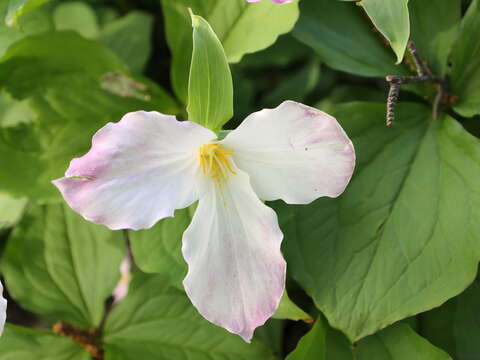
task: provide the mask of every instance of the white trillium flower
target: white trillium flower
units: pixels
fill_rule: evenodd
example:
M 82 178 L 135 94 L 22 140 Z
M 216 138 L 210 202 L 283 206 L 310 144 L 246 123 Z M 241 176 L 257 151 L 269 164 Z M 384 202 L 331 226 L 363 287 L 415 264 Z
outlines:
M 1 282 L 0 283 L 0 335 L 3 333 L 4 327 L 6 320 L 7 300 L 3 297 L 3 286 Z
M 187 121 L 180 122 L 173 116 L 141 111 L 126 114 L 119 123 L 108 123 L 94 135 L 91 150 L 81 158 L 73 159 L 64 177 L 53 181 L 71 208 L 90 221 L 105 225 L 111 229 L 148 229 L 161 219 L 174 216 L 174 210 L 187 207 L 200 200 L 192 221 L 184 233 L 182 251 L 189 268 L 183 283 L 187 294 L 198 311 L 208 320 L 250 341 L 256 327 L 264 324 L 277 308 L 284 289 L 286 265 L 279 248 L 283 237 L 275 212 L 261 201 L 281 199 L 290 204 L 307 204 L 322 196 L 336 197 L 343 192 L 351 177 L 355 163 L 355 155 L 352 143 L 336 120 L 324 112 L 288 100 L 275 109 L 266 109 L 249 115 L 238 128 L 219 141 L 213 132 L 195 123 Z

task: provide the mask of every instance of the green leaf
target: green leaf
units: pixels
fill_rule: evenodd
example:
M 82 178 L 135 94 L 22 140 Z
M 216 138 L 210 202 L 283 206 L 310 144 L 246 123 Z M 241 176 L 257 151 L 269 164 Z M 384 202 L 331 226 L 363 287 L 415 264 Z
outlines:
M 314 89 L 318 82 L 320 75 L 320 64 L 316 59 L 308 63 L 298 71 L 287 78 L 282 80 L 271 92 L 267 92 L 263 103 L 268 107 L 275 107 L 277 106 L 286 99 L 300 102 L 304 101 L 305 97 Z
M 468 360 L 472 360 L 477 358 L 480 351 L 480 312 L 478 308 L 478 303 L 480 299 L 480 284 L 478 278 L 467 290 L 455 298 L 449 301 L 440 307 L 422 315 L 422 330 L 426 337 L 433 343 L 443 348 L 449 352 L 454 359 Z
M 151 53 L 153 18 L 150 14 L 138 11 L 132 11 L 125 16 L 109 23 L 103 28 L 97 39 L 111 50 L 123 61 L 127 64 L 132 71 L 139 73 L 143 72 Z
M 20 219 L 24 212 L 25 208 L 27 204 L 27 199 L 23 198 L 13 198 L 7 195 L 0 193 L 0 230 L 11 227 L 17 223 Z
M 480 176 L 480 142 L 447 115 L 436 121 L 431 120 L 430 110 L 422 105 L 406 104 L 399 106 L 396 126 L 391 129 L 384 127 L 384 104 L 352 103 L 337 106 L 334 114 L 353 140 L 357 155 L 357 169 L 347 191 L 337 199 L 320 199 L 310 205 L 293 207 L 275 203 L 285 232 L 284 253 L 288 261 L 290 273 L 306 290 L 334 327 L 341 329 L 352 342 L 375 332 L 396 321 L 438 306 L 465 289 L 475 276 L 480 255 L 476 227 L 480 220 L 480 199 L 477 180 Z
M 285 67 L 301 61 L 312 54 L 312 49 L 299 41 L 290 34 L 292 33 L 288 33 L 279 37 L 273 45 L 261 51 L 246 55 L 239 65 L 242 67 L 252 68 L 257 70 L 262 67 L 269 68 L 273 66 Z
M 296 305 L 289 297 L 286 291 L 284 291 L 278 307 L 272 317 L 276 319 L 304 320 L 311 320 L 311 317 Z
M 300 341 L 294 351 L 293 351 L 287 356 L 286 360 L 327 360 L 326 353 L 326 338 L 327 330 L 321 319 L 318 319 L 314 324 L 311 330 L 304 336 L 300 340 Z
M 375 26 L 389 42 L 397 57 L 397 64 L 402 61 L 410 34 L 410 24 L 408 8 L 408 0 L 362 0 L 359 4 L 363 7 Z
M 359 343 L 355 359 L 360 360 L 428 360 L 452 360 L 451 357 L 442 350 L 434 346 L 416 333 L 406 324 L 396 324 L 374 335 L 368 337 Z
M 136 263 L 142 271 L 149 273 L 161 273 L 164 277 L 168 277 L 171 284 L 175 284 L 178 288 L 183 289 L 182 281 L 187 272 L 187 266 L 182 256 L 181 251 L 183 233 L 190 223 L 196 207 L 192 206 L 188 208 L 176 211 L 174 218 L 166 218 L 160 221 L 152 228 L 147 230 L 133 231 L 129 231 L 130 241 L 132 252 Z
M 72 1 L 70 2 L 60 3 L 55 9 L 53 15 L 54 22 L 56 30 L 71 30 L 76 32 L 86 38 L 95 38 L 99 32 L 99 27 L 96 14 L 92 7 L 83 2 L 77 1 Z
M 26 99 L 28 105 L 35 115 L 34 121 L 28 126 L 22 124 L 3 130 L 0 136 L 0 190 L 19 197 L 26 196 L 41 200 L 61 199 L 59 193 L 50 182 L 54 179 L 62 176 L 72 158 L 83 155 L 90 146 L 92 134 L 108 122 L 118 121 L 127 112 L 141 110 L 156 110 L 165 113 L 173 113 L 177 111 L 177 106 L 165 91 L 146 79 L 131 76 L 124 65 L 108 50 L 98 43 L 84 39 L 72 32 L 42 34 L 26 38 L 14 44 L 0 61 L 0 84 L 13 96 L 18 99 Z
M 18 25 L 14 27 L 9 27 L 2 21 L 6 16 L 8 11 L 9 1 L 0 1 L 0 56 L 2 56 L 9 46 L 15 42 L 27 36 L 45 31 L 49 31 L 53 29 L 53 23 L 51 19 L 49 10 L 44 7 L 38 7 L 22 16 L 18 20 Z
M 2 265 L 7 287 L 11 295 L 25 308 L 33 312 L 70 322 L 85 328 L 95 327 L 100 324 L 104 311 L 104 302 L 111 294 L 120 276 L 119 267 L 124 255 L 124 243 L 121 232 L 112 232 L 105 228 L 88 222 L 63 205 L 33 206 L 12 233 L 8 242 Z
M 478 39 L 480 35 L 480 23 L 478 19 L 480 15 L 480 1 L 473 0 L 469 7 L 467 12 L 461 23 L 461 31 L 452 51 L 451 56 L 452 67 L 450 76 L 451 80 L 451 86 L 453 94 L 458 96 L 458 100 L 454 103 L 454 109 L 463 116 L 469 117 L 480 113 L 480 48 Z
M 77 344 L 68 338 L 59 336 L 47 331 L 34 330 L 18 326 L 7 324 L 0 340 L 0 360 L 90 360 L 89 354 Z
M 219 0 L 162 0 L 162 5 L 165 16 L 166 33 L 168 44 L 172 53 L 172 67 L 171 74 L 173 86 L 178 97 L 186 104 L 187 98 L 188 70 L 190 66 L 190 57 L 192 46 L 190 20 L 188 13 L 188 8 L 205 19 L 209 22 L 223 45 L 229 62 L 239 62 L 245 54 L 252 53 L 263 49 L 273 44 L 279 35 L 289 32 L 293 28 L 299 14 L 297 1 L 280 6 L 269 1 L 264 1 L 257 3 L 248 3 L 244 0 L 231 0 L 227 1 Z
M 33 118 L 33 114 L 25 101 L 16 101 L 5 93 L 1 93 L 0 96 L 0 127 L 9 127 L 17 125 L 23 123 L 27 123 L 31 122 Z
M 137 358 L 142 359 L 206 359 L 213 360 L 220 359 L 224 360 L 257 359 L 262 360 L 273 359 L 271 352 L 263 345 L 254 340 L 251 344 L 247 344 L 239 337 L 229 333 L 225 330 L 210 323 L 199 315 L 183 292 L 169 285 L 166 278 L 158 275 L 154 276 L 137 275 L 133 282 L 128 296 L 112 310 L 107 320 L 104 331 L 104 345 L 107 359 L 124 360 Z
M 466 291 L 458 297 L 457 305 L 454 323 L 454 332 L 456 343 L 457 359 L 475 359 L 480 352 L 480 310 L 478 306 L 480 299 L 480 285 L 477 281 Z
M 431 70 L 437 75 L 444 75 L 447 70 L 447 61 L 454 42 L 458 34 L 458 30 L 461 16 L 461 7 L 460 0 L 431 0 L 427 1 L 421 0 L 409 0 L 408 6 L 410 11 L 411 37 L 422 59 L 426 61 Z
M 396 324 L 385 329 L 374 335 L 369 336 L 352 346 L 339 333 L 335 331 L 319 318 L 315 323 L 311 330 L 301 339 L 296 348 L 287 358 L 287 360 L 384 360 L 452 360 L 445 352 L 431 344 L 405 324 Z
M 360 8 L 353 3 L 328 0 L 318 0 L 314 1 L 300 1 L 301 15 L 293 33 L 296 38 L 313 48 L 326 64 L 335 69 L 363 76 L 385 76 L 389 74 L 407 74 L 407 70 L 402 66 L 394 66 L 395 60 L 393 55 L 382 43 L 378 35 L 371 31 L 369 23 L 362 14 Z
M 233 115 L 233 87 L 231 73 L 222 45 L 210 26 L 203 18 L 192 14 L 193 38 L 193 48 L 189 79 L 187 112 L 190 120 L 217 132 Z
M 12 26 L 17 25 L 20 17 L 49 1 L 50 0 L 7 0 L 8 6 L 8 10 L 5 18 L 5 22 L 8 26 Z
M 255 330 L 254 339 L 268 346 L 273 352 L 276 357 L 274 358 L 280 358 L 283 353 L 283 345 L 285 337 L 284 333 L 286 322 L 276 319 L 270 318 L 264 325 L 260 327 Z
M 456 343 L 454 335 L 454 325 L 457 307 L 458 298 L 465 294 L 465 291 L 463 294 L 451 299 L 441 306 L 420 315 L 419 316 L 419 322 L 421 322 L 421 334 L 433 344 L 443 349 L 451 355 L 455 359 L 459 359 L 456 355 Z

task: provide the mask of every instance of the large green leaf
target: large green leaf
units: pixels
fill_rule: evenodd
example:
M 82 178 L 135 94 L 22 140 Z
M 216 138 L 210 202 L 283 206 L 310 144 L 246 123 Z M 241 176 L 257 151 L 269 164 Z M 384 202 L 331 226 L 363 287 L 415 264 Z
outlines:
M 0 340 L 0 360 L 90 360 L 89 354 L 77 344 L 70 339 L 56 335 L 47 331 L 34 330 L 18 326 L 7 324 L 4 332 Z
M 359 3 L 363 7 L 375 26 L 389 42 L 397 57 L 397 64 L 402 61 L 410 34 L 410 24 L 408 8 L 408 0 L 363 0 Z
M 453 43 L 457 37 L 461 14 L 461 5 L 460 0 L 431 0 L 427 1 L 421 0 L 409 0 L 408 6 L 410 11 L 411 31 L 411 38 L 414 42 L 422 59 L 426 61 L 428 65 L 435 74 L 440 75 L 444 75 L 447 70 L 447 62 Z
M 454 95 L 458 96 L 458 99 L 454 105 L 454 109 L 462 115 L 468 117 L 475 115 L 480 113 L 480 44 L 479 40 L 480 34 L 480 21 L 478 21 L 480 14 L 480 0 L 473 0 L 462 22 L 460 35 L 456 42 L 452 51 L 451 58 L 452 65 L 451 74 L 452 91 Z
M 63 205 L 33 206 L 12 233 L 9 239 L 3 260 L 2 267 L 6 282 L 6 286 L 12 296 L 25 308 L 34 312 L 71 322 L 84 328 L 89 328 L 100 324 L 104 311 L 104 302 L 111 294 L 120 276 L 119 267 L 124 254 L 124 243 L 120 232 L 112 232 L 105 228 L 88 222 Z
M 152 276 L 139 275 L 134 279 L 128 297 L 114 308 L 107 320 L 104 331 L 104 340 L 107 359 L 124 360 L 131 359 L 168 360 L 172 359 L 185 360 L 189 359 L 202 360 L 228 359 L 263 360 L 272 359 L 273 355 L 266 347 L 254 340 L 251 345 L 243 342 L 240 337 L 229 333 L 225 330 L 210 323 L 199 315 L 183 292 L 169 285 L 168 279 L 160 275 Z
M 279 6 L 269 1 L 248 4 L 245 0 L 231 0 L 227 1 L 221 0 L 162 0 L 168 44 L 172 53 L 172 66 L 171 73 L 173 86 L 178 97 L 186 104 L 187 100 L 188 70 L 190 65 L 192 46 L 190 19 L 188 12 L 188 8 L 208 21 L 222 43 L 229 62 L 239 62 L 243 55 L 261 50 L 273 44 L 278 36 L 291 30 L 299 15 L 297 1 Z
M 319 318 L 309 332 L 301 339 L 296 348 L 286 359 L 291 360 L 399 360 L 451 360 L 448 354 L 436 347 L 420 336 L 406 324 L 396 324 L 387 328 L 376 334 L 368 337 L 355 344 L 353 347 L 338 334 L 330 328 Z
M 230 70 L 225 53 L 219 40 L 209 24 L 202 17 L 192 14 L 193 38 L 193 47 L 189 78 L 188 95 L 188 102 L 187 109 L 189 120 L 202 125 L 215 131 L 219 131 L 223 125 L 233 116 L 233 84 Z
M 5 191 L 17 196 L 27 196 L 41 200 L 60 199 L 58 192 L 49 181 L 62 176 L 71 159 L 81 155 L 87 151 L 91 142 L 91 136 L 101 127 L 110 121 L 118 121 L 126 112 L 140 110 L 156 110 L 165 113 L 176 112 L 176 105 L 167 94 L 153 83 L 145 79 L 135 78 L 128 74 L 125 66 L 108 50 L 99 44 L 82 38 L 73 32 L 62 32 L 45 34 L 26 38 L 14 44 L 0 61 L 0 83 L 10 94 L 19 99 L 27 99 L 28 105 L 36 115 L 33 122 L 27 125 L 22 124 L 4 129 L 0 135 L 0 191 Z
M 379 36 L 371 30 L 369 22 L 362 14 L 361 8 L 350 2 L 326 0 L 317 0 L 313 1 L 300 1 L 301 15 L 293 33 L 296 38 L 313 48 L 324 62 L 332 68 L 364 76 L 384 76 L 390 74 L 403 74 L 407 72 L 403 66 L 395 66 L 395 58 L 389 49 L 384 46 Z
M 308 206 L 287 207 L 276 202 L 285 234 L 284 253 L 288 261 L 290 272 L 313 298 L 334 328 L 341 329 L 353 342 L 396 321 L 437 306 L 464 290 L 475 276 L 480 255 L 477 224 L 480 220 L 480 194 L 477 180 L 480 176 L 480 142 L 447 115 L 436 121 L 431 120 L 430 110 L 422 105 L 406 104 L 399 106 L 396 126 L 391 129 L 384 127 L 384 104 L 352 103 L 336 107 L 334 113 L 353 140 L 357 155 L 357 170 L 347 190 L 339 199 L 320 199 Z

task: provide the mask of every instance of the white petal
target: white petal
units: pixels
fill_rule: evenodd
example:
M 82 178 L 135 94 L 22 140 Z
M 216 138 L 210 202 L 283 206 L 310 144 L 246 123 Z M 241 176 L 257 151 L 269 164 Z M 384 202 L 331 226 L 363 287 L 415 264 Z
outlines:
M 323 196 L 336 197 L 342 193 L 350 180 L 355 166 L 355 155 L 352 143 L 336 120 L 327 114 L 316 109 L 291 101 L 287 101 L 274 109 L 266 109 L 248 116 L 239 127 L 228 135 L 222 142 L 225 147 L 233 151 L 233 157 L 236 165 L 250 175 L 252 186 L 260 198 L 264 200 L 282 199 L 290 204 L 305 204 Z
M 3 296 L 3 287 L 1 281 L 0 284 L 0 336 L 3 332 L 3 331 L 6 320 L 7 301 Z
M 237 174 L 230 176 L 228 183 L 220 186 L 212 184 L 201 196 L 198 207 L 190 225 L 184 234 L 182 251 L 185 259 L 189 266 L 188 273 L 184 281 L 184 287 L 193 304 L 206 319 L 232 332 L 240 335 L 245 341 L 249 342 L 256 327 L 262 325 L 274 312 L 277 308 L 284 289 L 286 265 L 280 251 L 280 247 L 283 235 L 279 227 L 275 212 L 260 201 L 249 184 L 248 175 L 237 169 Z
M 173 216 L 174 210 L 186 207 L 198 199 L 197 183 L 196 178 L 200 174 L 197 150 L 202 144 L 216 138 L 214 133 L 192 122 L 179 122 L 173 117 L 154 112 L 139 111 L 125 115 L 120 122 L 108 124 L 97 132 L 93 138 L 91 150 L 83 157 L 72 160 L 64 178 L 53 181 L 69 205 L 88 220 L 105 225 L 112 229 L 134 229 L 149 228 L 162 218 Z

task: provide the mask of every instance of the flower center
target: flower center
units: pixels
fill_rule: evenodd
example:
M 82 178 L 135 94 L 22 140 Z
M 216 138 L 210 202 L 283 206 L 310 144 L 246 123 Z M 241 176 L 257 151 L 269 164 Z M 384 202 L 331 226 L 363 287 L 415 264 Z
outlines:
M 203 144 L 199 149 L 199 158 L 202 170 L 205 175 L 209 175 L 218 182 L 222 183 L 226 181 L 230 173 L 235 175 L 236 173 L 232 166 L 230 156 L 234 152 L 225 150 L 218 144 Z

